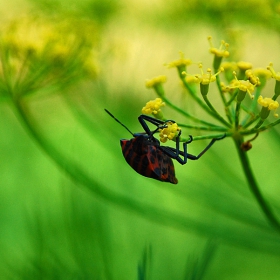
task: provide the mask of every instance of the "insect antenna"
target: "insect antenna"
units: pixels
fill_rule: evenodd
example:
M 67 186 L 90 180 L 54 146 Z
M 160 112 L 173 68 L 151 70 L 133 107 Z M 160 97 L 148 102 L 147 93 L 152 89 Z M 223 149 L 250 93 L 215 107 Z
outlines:
M 133 135 L 131 136 L 134 136 L 133 132 L 129 131 L 131 130 L 121 122 L 106 109 L 104 109 L 111 117 L 121 125 L 131 134 Z

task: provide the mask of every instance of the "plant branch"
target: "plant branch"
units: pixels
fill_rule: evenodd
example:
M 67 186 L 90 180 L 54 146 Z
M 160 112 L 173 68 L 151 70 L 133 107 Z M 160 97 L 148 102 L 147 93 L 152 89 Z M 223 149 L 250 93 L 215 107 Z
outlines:
M 268 220 L 272 226 L 280 232 L 280 224 L 269 204 L 267 203 L 260 190 L 257 183 L 252 170 L 249 159 L 246 152 L 241 149 L 242 139 L 243 138 L 237 138 L 239 139 L 234 139 L 235 143 L 241 163 L 244 173 L 251 191 L 258 203 L 261 209 Z

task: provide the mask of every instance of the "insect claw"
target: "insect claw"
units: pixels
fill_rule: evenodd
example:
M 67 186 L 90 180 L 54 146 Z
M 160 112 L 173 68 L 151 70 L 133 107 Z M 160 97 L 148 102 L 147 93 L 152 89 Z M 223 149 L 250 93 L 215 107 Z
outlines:
M 190 138 L 191 139 L 185 142 L 187 144 L 192 142 L 193 140 L 193 139 L 192 135 L 189 135 Z

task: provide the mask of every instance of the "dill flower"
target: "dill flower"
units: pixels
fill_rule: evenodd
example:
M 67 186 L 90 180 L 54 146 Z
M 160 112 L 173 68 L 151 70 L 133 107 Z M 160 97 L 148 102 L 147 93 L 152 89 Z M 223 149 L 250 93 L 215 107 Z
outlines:
M 142 109 L 142 113 L 145 114 L 153 114 L 156 118 L 161 119 L 163 118 L 161 110 L 161 107 L 165 106 L 165 104 L 162 100 L 161 98 L 156 98 L 156 99 L 148 101 L 144 107 Z
M 154 88 L 158 95 L 160 96 L 164 96 L 164 90 L 162 84 L 166 82 L 167 79 L 165 75 L 161 75 L 156 77 L 155 77 L 149 80 L 146 80 L 146 87 L 149 88 Z
M 199 66 L 201 73 L 199 74 L 191 75 L 185 72 L 182 73 L 182 74 L 187 76 L 189 82 L 198 83 L 200 84 L 200 88 L 202 95 L 206 95 L 208 92 L 210 83 L 216 81 L 216 76 L 220 74 L 220 73 L 225 70 L 222 67 L 217 73 L 213 74 L 212 75 L 212 71 L 209 67 L 207 70 L 207 73 L 204 73 L 203 68 L 203 66 L 200 62 Z
M 219 68 L 220 68 L 221 64 L 223 58 L 225 58 L 229 57 L 230 54 L 228 50 L 229 46 L 230 45 L 223 40 L 222 40 L 219 48 L 215 48 L 213 45 L 212 41 L 212 37 L 210 36 L 208 36 L 208 41 L 210 45 L 210 53 L 214 54 L 214 57 L 213 66 L 216 72 Z
M 230 45 L 223 40 L 222 40 L 219 48 L 215 48 L 213 45 L 212 40 L 212 36 L 208 36 L 208 40 L 210 45 L 210 53 L 211 53 L 218 57 L 222 57 L 226 58 L 229 57 L 230 54 L 228 50 L 229 46 Z
M 245 72 L 245 76 L 247 77 L 251 84 L 256 85 L 254 86 L 259 86 L 261 83 L 259 77 L 258 77 L 254 74 L 252 70 L 246 70 Z
M 0 46 L 2 53 L 6 53 L 0 59 L 5 73 L 2 77 L 2 83 L 8 83 L 10 90 L 8 93 L 18 97 L 36 92 L 43 88 L 56 86 L 61 89 L 67 87 L 82 78 L 90 72 L 92 77 L 95 66 L 94 61 L 90 58 L 94 45 L 94 41 L 87 31 L 89 23 L 78 21 L 72 26 L 73 22 L 66 19 L 57 18 L 53 19 L 45 17 L 25 17 L 8 22 L 2 29 L 2 35 L 0 39 Z
M 266 97 L 264 98 L 260 95 L 258 98 L 258 104 L 259 104 L 263 107 L 270 111 L 274 110 L 274 116 L 277 117 L 278 117 L 278 113 L 277 115 L 276 110 L 279 106 L 279 103 L 271 98 Z
M 167 79 L 168 78 L 164 75 L 160 75 L 160 76 L 155 77 L 149 80 L 146 80 L 146 86 L 147 88 L 151 88 L 157 86 L 159 84 L 165 83 Z
M 273 63 L 270 63 L 268 67 L 267 68 L 271 73 L 272 78 L 274 78 L 276 80 L 274 92 L 275 92 L 275 100 L 280 94 L 280 72 L 276 72 L 273 67 Z
M 192 60 L 188 59 L 187 59 L 184 57 L 184 53 L 182 52 L 180 52 L 180 59 L 176 60 L 173 61 L 167 64 L 168 68 L 177 67 L 177 68 L 186 67 L 192 64 Z
M 239 61 L 238 63 L 237 61 L 237 66 L 240 70 L 245 72 L 246 70 L 251 69 L 252 69 L 252 64 L 249 62 Z
M 238 78 L 239 77 L 241 79 L 243 79 L 245 76 L 245 72 L 250 69 L 252 69 L 252 64 L 249 62 L 239 61 L 238 63 L 237 61 L 237 66 L 239 70 Z
M 254 95 L 252 93 L 254 92 L 255 88 L 256 85 L 252 84 L 249 80 L 239 80 L 236 75 L 236 73 L 234 70 L 233 74 L 235 78 L 235 80 L 233 80 L 232 85 L 227 88 L 231 89 L 238 88 L 239 90 L 239 95 L 238 93 L 237 98 L 238 102 L 241 102 L 245 97 L 246 94 L 247 92 L 251 99 L 255 98 L 254 97 Z
M 159 130 L 160 134 L 159 132 L 160 141 L 164 143 L 168 140 L 173 140 L 178 134 L 181 129 L 178 127 L 177 123 L 169 122 L 166 123 L 167 127 Z
M 236 62 L 230 62 L 226 61 L 228 62 L 223 62 L 222 61 L 221 66 L 224 70 L 224 74 L 227 81 L 229 83 L 234 79 L 233 72 L 233 71 L 237 71 L 238 68 Z

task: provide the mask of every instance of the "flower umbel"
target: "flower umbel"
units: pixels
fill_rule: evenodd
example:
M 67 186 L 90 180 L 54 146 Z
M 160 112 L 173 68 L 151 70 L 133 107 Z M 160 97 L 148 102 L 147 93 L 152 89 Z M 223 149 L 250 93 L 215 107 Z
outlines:
M 275 94 L 273 98 L 275 100 L 280 94 L 280 72 L 276 72 L 273 67 L 273 63 L 270 63 L 268 67 L 267 68 L 271 73 L 272 74 L 272 78 L 274 78 L 276 80 L 274 92 Z
M 158 95 L 160 96 L 164 96 L 164 91 L 163 86 L 162 84 L 166 82 L 167 78 L 165 77 L 167 76 L 161 75 L 159 76 L 158 76 L 149 80 L 146 80 L 146 87 L 149 88 L 154 88 Z
M 236 73 L 234 70 L 233 74 L 235 78 L 233 81 L 231 86 L 228 86 L 228 89 L 232 89 L 237 88 L 244 93 L 240 93 L 239 97 L 237 97 L 238 99 L 238 101 L 242 101 L 245 97 L 245 92 L 246 94 L 247 92 L 251 99 L 254 99 L 254 95 L 252 93 L 254 92 L 256 84 L 252 84 L 249 80 L 239 80 L 236 75 Z M 242 98 L 240 97 L 242 94 Z
M 228 50 L 229 46 L 230 45 L 223 40 L 222 39 L 221 44 L 219 48 L 215 48 L 213 45 L 212 41 L 212 37 L 210 36 L 209 35 L 208 39 L 210 46 L 210 53 L 214 54 L 214 57 L 213 66 L 216 72 L 219 69 L 223 58 L 225 58 L 229 57 L 230 54 Z
M 9 84 L 9 95 L 20 97 L 39 91 L 44 88 L 48 88 L 56 86 L 62 89 L 90 74 L 91 77 L 96 74 L 95 66 L 91 56 L 94 48 L 94 42 L 93 37 L 88 36 L 91 28 L 89 24 L 82 21 L 77 21 L 74 29 L 71 22 L 64 18 L 32 17 L 24 17 L 10 22 L 5 26 L 2 26 L 0 42 L 0 47 L 2 55 L 0 59 L 3 71 L 1 74 L 3 83 Z
M 173 103 L 179 100 L 186 100 L 172 93 L 172 99 L 168 99 L 165 95 L 163 98 L 166 104 L 189 121 L 185 123 L 179 123 L 179 126 L 199 131 L 199 136 L 190 136 L 191 142 L 188 138 L 177 137 L 175 141 L 186 142 L 183 144 L 190 144 L 193 140 L 206 139 L 213 139 L 210 143 L 230 136 L 234 141 L 248 185 L 264 214 L 272 226 L 280 233 L 280 221 L 266 201 L 261 192 L 250 165 L 249 159 L 246 153 L 252 148 L 251 142 L 257 138 L 262 132 L 280 123 L 279 119 L 275 121 L 270 121 L 269 117 L 270 111 L 274 111 L 279 107 L 279 103 L 276 100 L 280 94 L 280 72 L 276 73 L 271 62 L 267 68 L 270 72 L 270 75 L 265 69 L 253 69 L 250 62 L 232 62 L 222 64 L 226 67 L 224 81 L 222 75 L 216 76 L 225 69 L 220 68 L 222 59 L 229 57 L 228 44 L 222 41 L 219 49 L 212 46 L 212 38 L 208 37 L 210 45 L 210 51 L 214 56 L 214 61 L 213 66 L 215 74 L 209 68 L 205 74 L 202 68 L 202 63 L 199 64 L 201 74 L 189 75 L 185 69 L 189 64 L 181 53 L 181 59 L 169 64 L 169 67 L 177 67 L 179 77 L 185 88 L 189 93 L 187 101 L 185 105 L 181 107 Z M 174 139 L 180 130 L 173 122 L 166 127 L 160 129 L 160 141 L 165 142 L 169 139 Z M 270 97 L 264 97 L 260 94 L 265 90 L 266 81 L 271 75 L 275 80 L 274 96 Z M 194 115 L 184 108 L 191 108 L 190 112 L 196 112 L 191 104 L 192 100 L 201 109 L 206 116 L 201 117 L 200 111 L 198 116 Z M 216 102 L 214 104 L 208 97 L 209 84 L 214 81 L 217 87 L 217 94 L 213 93 L 210 97 Z M 198 94 L 198 89 L 189 83 L 200 83 L 200 94 Z M 216 134 L 211 134 L 201 135 L 203 131 L 216 131 Z M 214 122 L 208 120 L 207 116 L 214 118 Z M 254 136 L 246 140 L 244 138 L 252 134 Z M 220 97 L 220 104 L 216 106 L 218 97 Z M 251 100 L 245 98 L 247 93 Z M 279 116 L 275 111 L 274 116 Z M 260 111 L 258 104 L 262 107 Z M 229 86 L 224 85 L 230 83 Z
M 146 104 L 142 109 L 142 113 L 145 114 L 152 114 L 157 118 L 161 119 L 162 118 L 161 107 L 165 106 L 165 104 L 162 100 L 161 98 L 157 98 L 154 100 L 152 100 L 146 103 Z
M 191 75 L 185 72 L 182 72 L 182 74 L 187 76 L 186 80 L 187 82 L 200 83 L 200 86 L 202 95 L 207 95 L 209 88 L 209 84 L 216 81 L 216 76 L 225 70 L 222 68 L 220 68 L 220 69 L 217 73 L 213 74 L 211 68 L 209 68 L 207 69 L 207 73 L 204 73 L 202 63 L 200 63 L 198 67 L 200 68 L 200 74 Z
M 162 75 L 155 77 L 149 80 L 146 80 L 146 86 L 147 88 L 151 88 L 163 83 L 165 83 L 167 79 L 167 77 L 163 75 Z
M 264 99 L 261 95 L 258 98 L 258 104 L 259 104 L 263 107 L 268 109 L 269 111 L 274 110 L 274 116 L 277 117 L 278 117 L 278 113 L 277 115 L 276 111 L 279 106 L 279 104 L 276 100 L 275 102 L 272 98 L 265 97 Z
M 208 40 L 210 45 L 210 53 L 211 53 L 218 57 L 222 57 L 226 58 L 229 57 L 230 54 L 228 50 L 229 46 L 230 45 L 223 40 L 222 40 L 219 48 L 215 48 L 213 45 L 212 41 L 212 37 L 210 36 L 208 36 Z
M 180 52 L 180 59 L 172 61 L 166 65 L 170 68 L 175 67 L 179 68 L 184 67 L 186 67 L 192 64 L 192 60 L 188 59 L 187 60 L 184 56 L 184 53 L 182 52 Z
M 167 127 L 159 130 L 160 134 L 159 133 L 160 141 L 164 143 L 168 140 L 173 140 L 178 134 L 181 129 L 179 128 L 177 123 L 169 122 L 166 123 Z
M 276 72 L 273 67 L 273 63 L 270 63 L 268 67 L 267 68 L 271 73 L 272 78 L 273 78 L 278 81 L 280 81 L 280 72 Z

